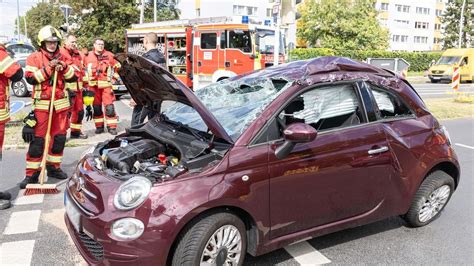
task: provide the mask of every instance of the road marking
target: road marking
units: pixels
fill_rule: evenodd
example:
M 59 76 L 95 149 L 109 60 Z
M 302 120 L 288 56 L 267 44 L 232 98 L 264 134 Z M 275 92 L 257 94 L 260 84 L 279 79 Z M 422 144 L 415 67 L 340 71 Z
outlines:
M 417 92 L 421 95 L 447 95 L 449 94 L 445 92 L 443 93 L 427 93 Z
M 42 203 L 44 199 L 44 194 L 37 194 L 29 196 L 24 196 L 22 190 L 21 192 L 20 190 L 19 195 L 23 195 L 19 197 L 12 203 L 15 205 L 20 205 L 37 204 Z
M 472 146 L 470 146 L 458 143 L 455 143 L 455 145 L 466 148 L 470 149 L 474 149 L 474 147 Z
M 0 265 L 30 265 L 33 253 L 35 242 L 35 240 L 27 240 L 23 241 L 7 242 L 0 245 Z
M 6 228 L 4 232 L 5 235 L 20 234 L 34 232 L 38 231 L 38 227 L 40 219 L 41 210 L 33 210 L 30 211 L 13 212 L 10 217 L 9 221 Z
M 285 247 L 285 249 L 299 264 L 304 265 L 320 265 L 332 262 L 313 247 L 306 241 L 303 242 L 299 242 Z

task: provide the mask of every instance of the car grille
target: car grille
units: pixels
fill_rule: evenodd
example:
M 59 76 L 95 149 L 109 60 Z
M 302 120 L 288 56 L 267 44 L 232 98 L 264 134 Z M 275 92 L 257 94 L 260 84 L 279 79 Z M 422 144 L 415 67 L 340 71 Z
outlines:
M 101 244 L 94 240 L 84 233 L 78 233 L 81 241 L 83 244 L 94 258 L 99 261 L 103 259 L 104 254 L 103 247 Z
M 441 70 L 435 70 L 431 72 L 434 74 L 442 74 L 445 72 Z

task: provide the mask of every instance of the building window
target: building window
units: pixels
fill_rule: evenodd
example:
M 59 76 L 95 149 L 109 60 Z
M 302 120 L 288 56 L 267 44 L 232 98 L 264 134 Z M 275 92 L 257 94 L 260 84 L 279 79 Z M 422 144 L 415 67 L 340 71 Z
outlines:
M 442 38 L 434 38 L 434 44 L 440 44 L 442 42 Z
M 200 17 L 200 8 L 197 8 L 196 11 L 196 16 L 199 17 Z
M 427 43 L 428 39 L 428 37 L 420 36 L 414 36 L 414 43 Z
M 234 15 L 240 16 L 244 15 L 251 16 L 256 16 L 257 14 L 258 9 L 257 7 L 245 6 L 238 5 L 234 5 L 233 7 L 233 11 Z
M 429 15 L 430 13 L 430 9 L 428 8 L 420 7 L 416 7 L 416 13 L 419 14 Z
M 436 9 L 436 16 L 442 16 L 442 13 L 443 11 L 439 9 Z
M 406 5 L 395 5 L 398 12 L 402 12 L 409 13 L 410 6 Z
M 387 3 L 381 3 L 381 8 L 379 9 L 384 10 L 386 10 L 384 11 L 388 10 L 388 8 L 389 4 Z
M 272 17 L 272 8 L 267 8 L 266 11 L 266 16 L 268 17 Z
M 437 23 L 435 25 L 435 30 L 440 30 L 441 28 L 441 24 Z
M 429 23 L 425 22 L 415 22 L 415 28 L 418 29 L 428 29 L 429 25 Z
M 387 26 L 387 21 L 388 23 L 387 19 L 379 19 L 380 26 L 381 25 L 385 27 Z
M 408 36 L 406 35 L 393 35 L 392 38 L 392 42 L 399 42 L 406 43 L 408 40 Z
M 407 20 L 394 20 L 395 22 L 400 24 L 404 24 L 408 25 L 409 23 L 409 21 Z

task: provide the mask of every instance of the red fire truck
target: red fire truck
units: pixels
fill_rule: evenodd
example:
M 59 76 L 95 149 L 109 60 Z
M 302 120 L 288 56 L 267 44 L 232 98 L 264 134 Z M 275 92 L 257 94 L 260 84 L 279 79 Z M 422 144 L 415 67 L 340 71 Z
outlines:
M 153 32 L 158 35 L 159 43 L 158 48 L 164 55 L 167 60 L 166 67 L 184 83 L 188 86 L 197 89 L 214 82 L 248 72 L 273 65 L 273 50 L 275 39 L 275 28 L 258 24 L 236 23 L 232 17 L 218 17 L 216 18 L 208 18 L 177 20 L 152 23 L 136 24 L 126 31 L 128 53 L 143 53 L 142 38 L 146 33 Z M 280 39 L 279 62 L 283 63 L 285 59 L 283 39 Z

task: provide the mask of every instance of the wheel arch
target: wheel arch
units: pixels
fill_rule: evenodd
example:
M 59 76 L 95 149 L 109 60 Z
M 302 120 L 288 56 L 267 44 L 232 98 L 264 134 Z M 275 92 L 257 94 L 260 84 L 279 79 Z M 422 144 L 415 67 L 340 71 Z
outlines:
M 259 241 L 258 230 L 256 223 L 254 219 L 248 212 L 243 209 L 239 207 L 227 205 L 223 206 L 213 207 L 202 212 L 197 214 L 186 222 L 179 230 L 168 253 L 167 260 L 167 265 L 170 265 L 180 237 L 188 228 L 192 226 L 198 221 L 204 218 L 212 215 L 218 213 L 227 212 L 236 215 L 245 224 L 247 235 L 247 253 L 248 253 L 254 256 L 256 254 Z
M 460 177 L 460 171 L 458 167 L 453 163 L 448 161 L 444 161 L 437 164 L 432 167 L 425 176 L 423 180 L 421 181 L 423 181 L 432 173 L 436 171 L 440 170 L 446 173 L 453 178 L 453 179 L 455 183 L 455 190 L 458 186 Z

